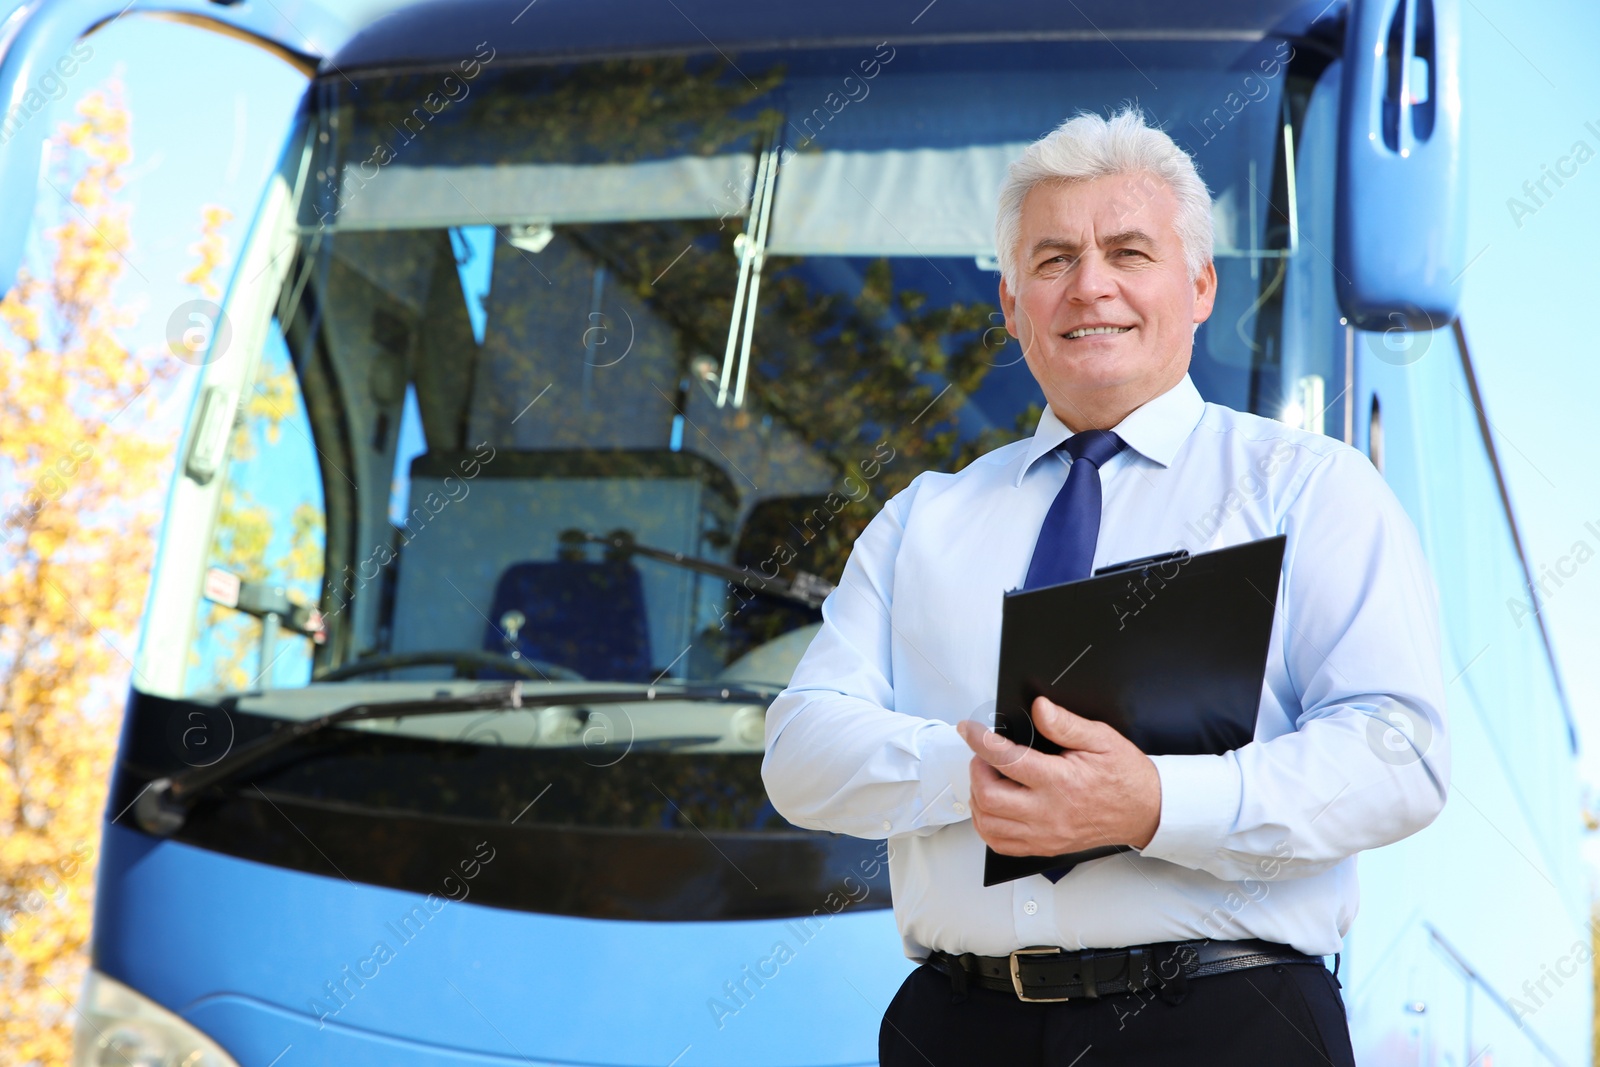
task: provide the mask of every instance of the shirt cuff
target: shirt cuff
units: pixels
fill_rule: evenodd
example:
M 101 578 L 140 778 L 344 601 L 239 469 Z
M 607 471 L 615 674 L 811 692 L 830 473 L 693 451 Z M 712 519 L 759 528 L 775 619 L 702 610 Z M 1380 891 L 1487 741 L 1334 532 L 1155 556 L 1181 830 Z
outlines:
M 916 819 L 920 826 L 915 832 L 921 834 L 931 833 L 942 826 L 970 819 L 970 763 L 974 754 L 952 724 L 940 723 L 929 727 L 921 756 L 920 793 L 922 808 Z
M 1198 870 L 1215 857 L 1222 840 L 1232 831 L 1242 799 L 1242 779 L 1239 767 L 1233 755 L 1156 755 L 1149 757 L 1157 768 L 1161 791 L 1161 811 L 1157 831 L 1140 854 Z

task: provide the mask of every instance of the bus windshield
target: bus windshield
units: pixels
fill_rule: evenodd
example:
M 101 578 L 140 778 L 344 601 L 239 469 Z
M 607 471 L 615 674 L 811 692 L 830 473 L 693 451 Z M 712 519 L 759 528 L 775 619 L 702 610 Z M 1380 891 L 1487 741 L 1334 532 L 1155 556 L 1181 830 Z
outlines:
M 807 647 L 856 537 L 888 499 L 924 470 L 954 471 L 991 449 L 1034 433 L 1044 400 L 998 310 L 993 213 L 1005 167 L 1026 145 L 1075 112 L 1135 99 L 1194 154 L 1213 196 L 1220 293 L 1213 319 L 1198 332 L 1191 373 L 1206 398 L 1322 429 L 1333 342 L 1295 324 L 1337 318 L 1307 304 L 1331 224 L 1331 197 L 1296 193 L 1330 157 L 1332 114 L 1308 118 L 1311 79 L 1296 73 L 1286 41 L 1080 42 L 847 48 L 527 65 L 484 54 L 448 70 L 330 76 L 316 82 L 282 170 L 292 185 L 297 236 L 217 477 L 222 480 L 207 559 L 162 562 L 203 568 L 179 697 L 268 721 L 311 718 L 359 701 L 456 692 L 489 678 L 573 689 L 717 684 L 776 694 Z M 630 712 L 626 704 L 362 721 L 333 732 L 518 749 L 557 781 L 563 760 L 613 769 L 614 799 L 602 809 L 554 797 L 526 820 L 787 831 L 759 787 L 763 702 L 663 700 Z M 519 805 L 480 775 L 385 802 L 507 819 Z M 365 778 L 345 770 L 318 778 L 317 795 L 366 804 Z M 618 764 L 634 742 L 652 751 Z M 301 767 L 282 783 L 322 773 Z
M 1222 67 L 1168 45 L 1128 59 L 1106 46 L 1009 47 L 1002 69 L 985 48 L 880 48 L 711 62 L 651 58 L 571 66 L 475 66 L 477 75 L 414 73 L 323 83 L 307 135 L 298 254 L 239 430 L 211 566 L 321 611 L 316 641 L 295 640 L 292 623 L 258 662 L 260 617 L 202 602 L 190 678 L 196 688 L 274 687 L 328 677 L 441 678 L 461 673 L 449 654 L 472 652 L 478 676 L 625 682 L 734 680 L 783 686 L 820 619 L 816 604 L 839 577 L 854 538 L 886 500 L 924 469 L 952 470 L 1035 429 L 1043 400 L 998 312 L 992 230 L 995 192 L 1009 160 L 1064 115 L 1160 83 L 1161 119 L 1196 154 L 1216 201 L 1219 309 L 1197 342 L 1194 375 L 1208 398 L 1275 415 L 1297 399 L 1282 367 L 1282 296 L 1294 222 L 1285 171 L 1284 45 L 1261 44 Z

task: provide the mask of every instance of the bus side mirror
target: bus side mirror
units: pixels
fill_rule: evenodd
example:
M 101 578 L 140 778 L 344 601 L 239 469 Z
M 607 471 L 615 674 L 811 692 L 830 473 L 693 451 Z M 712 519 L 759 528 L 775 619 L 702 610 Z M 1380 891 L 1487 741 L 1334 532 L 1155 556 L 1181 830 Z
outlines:
M 1338 158 L 1335 267 L 1341 312 L 1358 328 L 1428 330 L 1448 325 L 1458 314 L 1465 250 L 1465 179 L 1462 156 L 1460 75 L 1461 23 L 1458 0 L 1351 0 L 1347 15 Z

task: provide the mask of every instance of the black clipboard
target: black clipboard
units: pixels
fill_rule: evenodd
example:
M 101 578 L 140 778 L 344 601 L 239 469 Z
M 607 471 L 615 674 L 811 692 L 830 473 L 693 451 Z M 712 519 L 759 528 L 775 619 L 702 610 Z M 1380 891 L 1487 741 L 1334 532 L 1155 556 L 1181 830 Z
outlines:
M 1030 708 L 1040 694 L 1081 716 L 1109 723 L 1147 754 L 1222 754 L 1252 741 L 1259 707 L 1286 539 L 1279 535 L 1201 554 L 1171 553 L 1101 568 L 1090 578 L 1004 595 L 995 729 L 1015 742 L 1053 755 L 1061 748 L 1034 730 Z M 983 884 L 987 886 L 1132 850 L 1120 844 L 1049 857 L 1010 857 L 987 849 Z

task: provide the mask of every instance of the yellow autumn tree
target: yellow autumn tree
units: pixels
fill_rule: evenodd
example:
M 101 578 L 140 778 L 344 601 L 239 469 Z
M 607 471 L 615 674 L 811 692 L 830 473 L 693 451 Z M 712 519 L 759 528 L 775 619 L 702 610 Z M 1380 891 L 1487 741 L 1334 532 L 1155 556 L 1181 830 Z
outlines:
M 66 1065 L 70 1059 L 73 1009 L 86 961 L 92 887 L 106 787 L 159 518 L 159 486 L 173 443 L 148 426 L 182 366 L 165 352 L 134 353 L 123 340 L 136 316 L 115 304 L 117 284 L 129 267 L 129 210 L 118 198 L 131 156 L 129 119 L 118 82 L 87 95 L 52 143 L 52 183 L 71 203 L 59 205 L 60 223 L 43 234 L 49 270 L 37 275 L 24 270 L 0 303 L 0 1043 L 10 1064 Z M 183 279 L 208 294 L 225 250 L 220 230 L 227 213 L 208 209 L 203 220 L 198 267 Z

